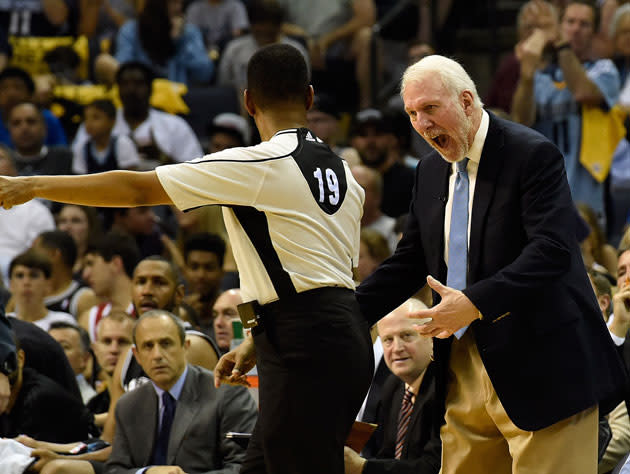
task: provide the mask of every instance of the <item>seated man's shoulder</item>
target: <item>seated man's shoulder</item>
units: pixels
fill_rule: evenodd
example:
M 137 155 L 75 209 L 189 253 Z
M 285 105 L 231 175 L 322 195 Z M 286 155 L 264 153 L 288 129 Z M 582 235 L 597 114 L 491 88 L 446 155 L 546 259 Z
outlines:
M 50 408 L 55 410 L 72 405 L 78 404 L 78 400 L 70 394 L 67 390 L 54 380 L 45 375 L 41 374 L 35 370 L 30 368 L 24 368 L 23 373 L 23 380 L 20 392 L 25 394 L 24 401 L 25 406 L 36 406 L 40 408 Z

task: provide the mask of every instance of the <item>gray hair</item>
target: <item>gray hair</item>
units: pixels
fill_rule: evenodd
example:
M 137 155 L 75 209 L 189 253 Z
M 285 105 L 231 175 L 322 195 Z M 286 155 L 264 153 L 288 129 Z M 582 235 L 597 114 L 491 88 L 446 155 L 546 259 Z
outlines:
M 609 34 L 610 38 L 614 38 L 617 33 L 617 29 L 622 18 L 626 15 L 630 14 L 630 3 L 625 3 L 617 8 L 614 13 L 610 23 Z
M 427 75 L 433 74 L 440 78 L 444 86 L 450 90 L 454 95 L 459 96 L 462 92 L 467 91 L 472 93 L 475 107 L 480 109 L 484 106 L 477 92 L 476 86 L 468 74 L 460 64 L 454 60 L 440 55 L 431 55 L 423 58 L 419 61 L 408 67 L 404 73 L 401 82 L 401 96 L 403 96 L 406 86 L 411 82 L 420 80 Z

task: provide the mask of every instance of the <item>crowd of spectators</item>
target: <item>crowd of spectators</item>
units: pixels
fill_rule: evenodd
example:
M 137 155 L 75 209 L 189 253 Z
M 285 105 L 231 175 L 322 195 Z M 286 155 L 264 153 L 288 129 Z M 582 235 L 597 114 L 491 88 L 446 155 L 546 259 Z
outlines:
M 256 144 L 260 137 L 240 101 L 247 82 L 247 61 L 260 47 L 277 42 L 292 45 L 306 57 L 317 93 L 308 117 L 310 130 L 346 160 L 366 193 L 356 282 L 362 281 L 393 252 L 403 230 L 418 162 L 431 147 L 411 129 L 400 96 L 378 97 L 392 69 L 380 22 L 398 7 L 393 0 L 310 1 L 306 0 L 36 0 L 17 2 L 0 0 L 0 175 L 83 174 L 119 169 L 150 170 L 160 164 L 180 162 L 225 149 Z M 254 401 L 245 389 L 211 388 L 209 371 L 230 347 L 241 298 L 238 275 L 220 209 L 214 205 L 184 213 L 172 207 L 105 209 L 32 201 L 0 213 L 0 301 L 6 302 L 17 342 L 19 369 L 8 410 L 0 415 L 0 437 L 17 437 L 37 461 L 29 469 L 46 474 L 106 472 L 119 472 L 159 464 L 178 464 L 185 472 L 238 472 L 244 446 L 224 436 L 227 431 L 251 431 L 256 415 Z M 494 73 L 485 100 L 487 110 L 534 128 L 554 142 L 562 152 L 580 226 L 576 237 L 613 340 L 630 369 L 630 166 L 630 2 L 619 0 L 523 0 L 514 24 L 518 40 Z M 439 422 L 429 413 L 436 402 L 430 340 L 418 336 L 407 323 L 406 312 L 433 303 L 426 288 L 374 327 L 375 380 L 357 419 L 380 424 L 363 453 L 346 449 L 346 472 L 439 472 Z M 399 68 L 441 50 L 434 30 L 445 21 L 452 2 L 416 1 L 400 11 L 414 24 L 410 35 L 390 34 L 406 52 Z M 184 437 L 179 452 L 160 452 L 161 426 L 155 426 L 156 413 L 170 410 L 171 400 L 154 401 L 144 385 L 151 381 L 159 394 L 167 373 L 181 382 L 177 407 L 201 413 L 190 428 L 195 436 Z M 609 473 L 630 451 L 629 399 L 601 420 L 600 473 Z M 168 360 L 156 370 L 151 358 L 154 346 L 168 343 Z M 400 438 L 399 412 L 407 410 L 412 422 Z M 176 419 L 172 429 L 181 437 L 186 428 Z M 197 393 L 214 401 L 199 409 Z

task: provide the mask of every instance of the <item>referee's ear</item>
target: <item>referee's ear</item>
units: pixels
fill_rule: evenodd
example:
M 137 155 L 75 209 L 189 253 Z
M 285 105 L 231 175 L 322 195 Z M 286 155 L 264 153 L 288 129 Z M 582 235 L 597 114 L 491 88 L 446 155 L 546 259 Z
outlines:
M 248 89 L 243 90 L 243 102 L 247 111 L 250 116 L 254 117 L 256 112 L 256 104 L 255 104 L 251 95 Z
M 313 105 L 314 99 L 314 90 L 312 85 L 309 85 L 307 90 L 305 106 L 307 111 L 311 109 Z

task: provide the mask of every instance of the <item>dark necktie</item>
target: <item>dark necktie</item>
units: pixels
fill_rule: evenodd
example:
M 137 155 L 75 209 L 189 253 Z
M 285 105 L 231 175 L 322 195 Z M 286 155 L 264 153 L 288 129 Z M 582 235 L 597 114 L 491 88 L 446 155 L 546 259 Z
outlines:
M 162 416 L 162 420 L 158 436 L 155 443 L 150 464 L 156 466 L 167 465 L 167 458 L 168 444 L 176 407 L 176 401 L 166 390 L 162 395 L 162 399 L 164 408 Z
M 469 180 L 466 168 L 469 158 L 465 158 L 456 163 L 457 173 L 452 200 L 452 208 L 449 238 L 449 248 L 447 282 L 447 286 L 459 290 L 466 289 L 467 263 L 468 259 L 467 255 L 468 237 Z M 455 332 L 455 336 L 459 339 L 467 329 L 467 325 Z
M 413 405 L 412 401 L 413 393 L 408 387 L 404 394 L 398 418 L 398 427 L 395 450 L 395 459 L 400 459 L 405 441 L 410 420 L 413 409 Z

